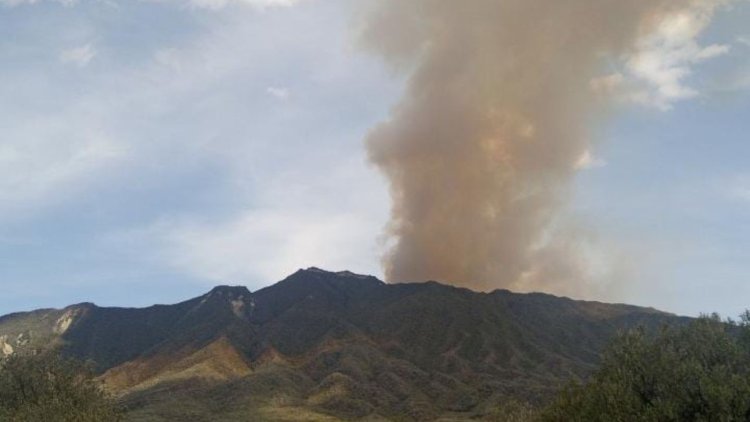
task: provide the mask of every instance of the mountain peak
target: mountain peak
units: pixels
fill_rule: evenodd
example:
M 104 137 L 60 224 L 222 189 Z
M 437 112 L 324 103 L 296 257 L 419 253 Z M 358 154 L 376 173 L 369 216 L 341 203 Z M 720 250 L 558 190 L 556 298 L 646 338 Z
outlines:
M 322 269 L 318 267 L 309 267 L 305 269 L 300 269 L 295 273 L 298 274 L 314 274 L 327 276 L 325 275 L 331 275 L 335 274 L 334 272 Z
M 229 298 L 250 297 L 252 293 L 244 286 L 237 286 L 221 285 L 213 288 L 208 294 L 209 298 L 210 297 L 216 296 Z
M 358 274 L 347 270 L 335 272 L 329 271 L 316 267 L 310 267 L 306 269 L 301 269 L 279 283 L 299 283 L 307 286 L 307 288 L 314 284 L 322 283 L 328 286 L 336 286 L 340 288 L 347 286 L 346 288 L 353 288 L 367 286 L 381 285 L 386 283 L 373 276 Z
M 330 271 L 316 267 L 310 267 L 306 269 L 301 269 L 297 271 L 297 274 L 314 274 L 326 276 L 334 276 L 350 278 L 365 279 L 377 279 L 376 277 L 369 275 L 355 273 L 348 270 L 338 271 Z

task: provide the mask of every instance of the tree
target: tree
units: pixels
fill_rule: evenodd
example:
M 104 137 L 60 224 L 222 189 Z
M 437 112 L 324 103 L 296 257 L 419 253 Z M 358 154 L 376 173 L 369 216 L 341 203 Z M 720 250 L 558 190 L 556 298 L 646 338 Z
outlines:
M 742 421 L 750 419 L 750 314 L 746 313 L 738 324 L 732 321 L 722 322 L 717 315 L 703 317 L 685 326 L 665 327 L 655 334 L 646 333 L 644 329 L 636 329 L 625 333 L 615 340 L 605 354 L 601 367 L 585 385 L 574 385 L 563 391 L 545 411 L 541 419 L 547 421 Z
M 62 358 L 52 353 L 35 356 L 11 356 L 0 365 L 0 420 L 12 422 L 34 422 L 38 421 L 63 422 L 86 422 L 117 421 L 121 420 L 119 409 L 94 379 L 91 371 L 86 367 L 73 360 Z

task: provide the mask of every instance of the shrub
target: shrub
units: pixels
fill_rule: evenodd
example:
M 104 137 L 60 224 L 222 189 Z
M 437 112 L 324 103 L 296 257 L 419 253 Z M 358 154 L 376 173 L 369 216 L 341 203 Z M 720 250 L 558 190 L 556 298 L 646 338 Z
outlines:
M 0 364 L 0 420 L 12 422 L 32 422 L 41 421 L 68 422 L 84 422 L 117 421 L 121 420 L 119 411 L 107 394 L 103 392 L 90 370 L 75 361 L 62 358 L 50 353 L 37 356 L 11 356 Z
M 641 328 L 624 333 L 612 343 L 605 354 L 601 367 L 585 385 L 573 385 L 563 391 L 544 412 L 541 419 L 547 421 L 727 421 L 750 420 L 750 341 L 749 314 L 746 313 L 738 324 L 732 321 L 722 322 L 716 315 L 701 318 L 685 326 L 664 328 L 655 334 L 648 334 Z

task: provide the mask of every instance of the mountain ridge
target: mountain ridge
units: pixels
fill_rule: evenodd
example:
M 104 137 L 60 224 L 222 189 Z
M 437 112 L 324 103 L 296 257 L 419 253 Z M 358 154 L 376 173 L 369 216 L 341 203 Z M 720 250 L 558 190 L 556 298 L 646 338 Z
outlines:
M 206 294 L 171 305 L 155 305 L 144 308 L 109 308 L 86 303 L 55 310 L 41 310 L 0 317 L 0 355 L 7 344 L 16 353 L 53 348 L 66 355 L 92 361 L 106 387 L 121 398 L 129 410 L 129 420 L 207 420 L 193 414 L 223 415 L 219 420 L 245 420 L 250 415 L 261 420 L 303 420 L 378 418 L 406 420 L 430 420 L 447 415 L 455 419 L 480 417 L 510 398 L 537 403 L 545 401 L 569 380 L 585 378 L 596 366 L 602 348 L 617 331 L 640 325 L 655 327 L 665 323 L 680 323 L 687 319 L 650 308 L 576 300 L 538 293 L 520 294 L 501 289 L 485 293 L 433 282 L 388 285 L 374 277 L 345 271 L 331 272 L 313 267 L 295 272 L 279 282 L 251 293 L 245 286 L 216 286 Z M 211 400 L 228 401 L 222 411 Z M 197 406 L 186 411 L 186 401 Z M 306 415 L 306 419 L 295 419 L 295 414 Z

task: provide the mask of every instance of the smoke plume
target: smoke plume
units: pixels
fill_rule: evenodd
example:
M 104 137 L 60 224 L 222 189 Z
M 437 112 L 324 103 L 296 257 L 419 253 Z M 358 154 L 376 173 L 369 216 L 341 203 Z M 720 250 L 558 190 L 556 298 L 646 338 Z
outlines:
M 542 281 L 563 278 L 570 280 L 585 277 L 587 258 L 570 236 L 571 229 L 556 230 L 556 221 L 568 198 L 572 179 L 590 150 L 588 130 L 603 104 L 592 87 L 604 80 L 611 86 L 622 78 L 616 75 L 603 80 L 605 59 L 622 60 L 637 53 L 638 46 L 656 32 L 667 17 L 687 13 L 709 15 L 721 0 L 379 0 L 367 22 L 364 37 L 367 48 L 380 54 L 398 70 L 410 72 L 406 93 L 387 120 L 374 129 L 366 140 L 370 159 L 389 179 L 393 206 L 387 233 L 392 243 L 383 261 L 388 281 L 440 280 L 482 290 L 504 287 L 525 290 L 543 288 Z

